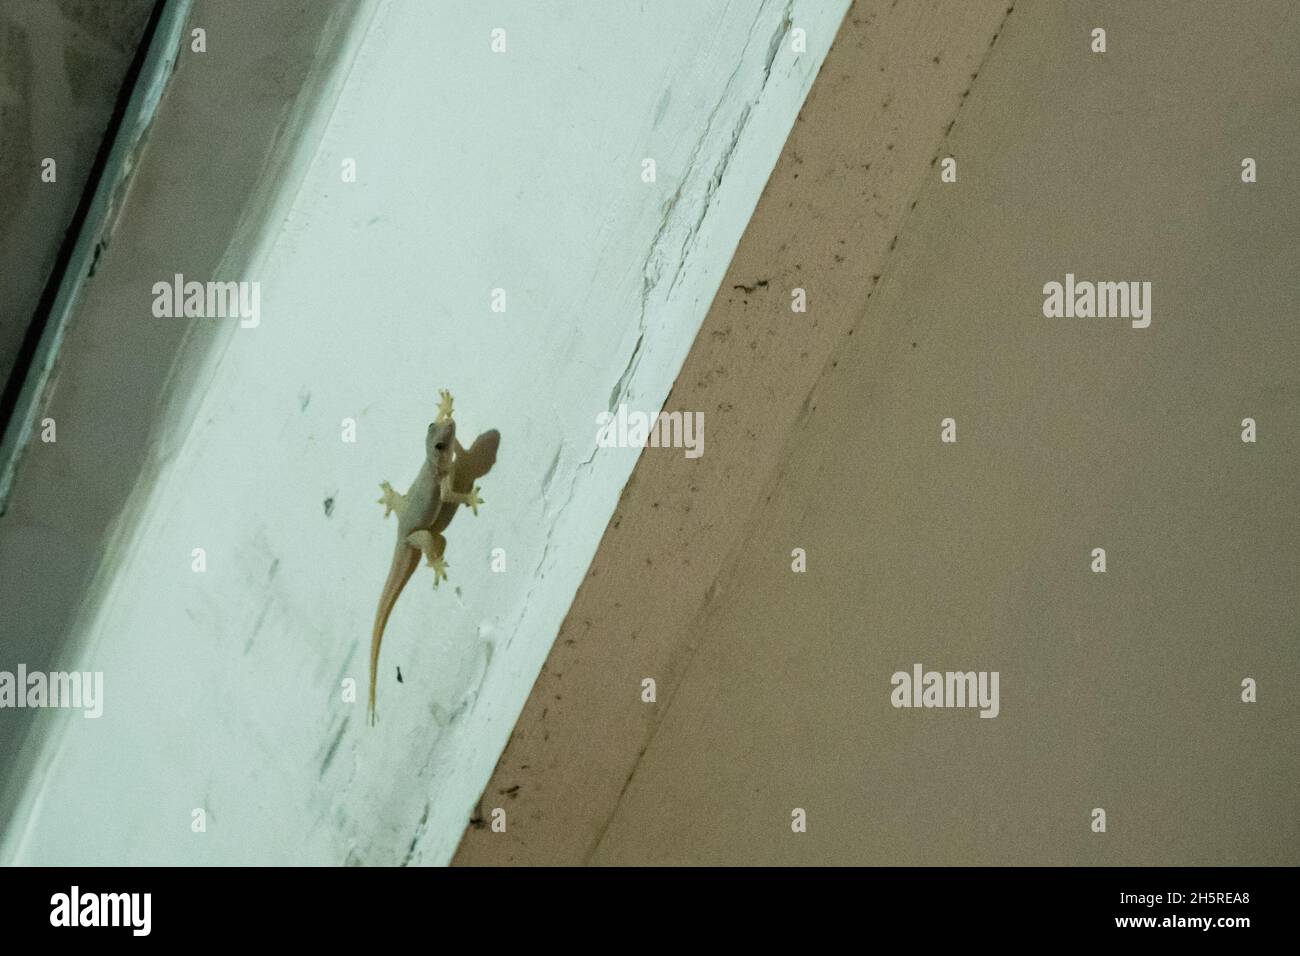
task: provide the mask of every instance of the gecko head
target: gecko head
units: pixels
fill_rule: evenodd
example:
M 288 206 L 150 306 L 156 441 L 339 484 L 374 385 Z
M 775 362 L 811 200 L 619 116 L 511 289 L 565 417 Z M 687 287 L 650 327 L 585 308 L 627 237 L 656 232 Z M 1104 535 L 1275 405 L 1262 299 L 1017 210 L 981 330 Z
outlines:
M 429 461 L 436 465 L 450 465 L 455 445 L 455 423 L 451 419 L 443 422 L 434 422 L 429 425 L 426 437 L 426 454 Z

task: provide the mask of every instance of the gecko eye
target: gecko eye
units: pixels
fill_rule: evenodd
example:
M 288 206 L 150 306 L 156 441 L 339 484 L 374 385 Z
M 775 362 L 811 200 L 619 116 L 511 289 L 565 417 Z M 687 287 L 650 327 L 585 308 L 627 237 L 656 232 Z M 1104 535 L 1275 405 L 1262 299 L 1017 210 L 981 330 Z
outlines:
M 435 444 L 435 450 L 440 450 L 438 451 L 444 450 L 446 446 L 444 442 L 439 442 Z

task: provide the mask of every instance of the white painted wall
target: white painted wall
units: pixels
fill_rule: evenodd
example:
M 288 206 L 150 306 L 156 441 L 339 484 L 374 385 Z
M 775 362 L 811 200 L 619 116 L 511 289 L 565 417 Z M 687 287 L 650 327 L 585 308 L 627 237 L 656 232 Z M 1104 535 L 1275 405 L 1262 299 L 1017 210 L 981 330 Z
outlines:
M 595 448 L 595 414 L 621 401 L 648 411 L 661 407 L 848 2 L 732 2 L 430 4 L 381 2 L 288 218 L 266 233 L 261 265 L 245 278 L 262 282 L 262 325 L 232 334 L 194 419 L 153 490 L 133 543 L 63 666 L 105 671 L 105 716 L 46 713 L 45 751 L 0 858 L 17 863 L 443 863 L 450 857 L 588 564 L 638 453 Z M 370 624 L 396 532 L 375 502 L 381 478 L 403 489 L 417 470 L 438 387 L 452 389 L 463 435 L 497 427 L 503 435 L 499 465 L 484 481 L 481 516 L 459 513 L 448 532 L 451 583 L 435 592 L 423 567 L 397 605 L 383 648 L 379 727 L 364 726 Z M 808 31 L 808 53 L 791 52 L 789 23 Z M 641 158 L 658 160 L 658 183 L 641 182 Z M 508 573 L 489 572 L 489 553 L 506 548 Z M 489 51 L 492 28 L 506 28 L 508 53 Z M 489 310 L 492 288 L 507 289 L 507 314 Z M 357 159 L 359 182 L 340 182 L 343 158 Z M 340 421 L 358 420 L 357 444 L 340 441 Z M 356 678 L 359 702 L 341 702 L 340 681 Z M 207 809 L 207 833 L 191 834 L 191 810 Z M 208 553 L 206 574 L 190 571 L 193 547 Z

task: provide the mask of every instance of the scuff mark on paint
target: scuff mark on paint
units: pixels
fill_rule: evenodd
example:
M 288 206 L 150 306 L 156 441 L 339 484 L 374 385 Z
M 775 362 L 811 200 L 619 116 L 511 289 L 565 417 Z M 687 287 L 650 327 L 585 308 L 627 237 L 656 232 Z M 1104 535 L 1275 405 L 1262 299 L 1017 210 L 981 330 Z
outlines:
M 101 255 L 107 244 L 106 240 L 102 239 L 95 244 L 90 265 L 87 274 L 87 278 L 91 278 L 95 275 Z
M 261 609 L 251 631 L 251 635 L 255 635 L 259 632 L 273 603 L 274 599 L 274 595 L 268 595 L 263 602 Z M 250 645 L 251 643 L 251 636 L 250 637 Z
M 350 718 L 345 717 L 341 724 L 324 756 L 318 777 L 318 779 L 322 779 L 332 762 L 335 756 L 348 725 Z
M 399 865 L 405 867 L 410 863 L 417 851 L 419 840 L 427 823 L 430 810 L 430 803 L 426 801 L 423 812 L 417 824 L 415 833 L 413 835 L 405 855 Z
M 655 110 L 652 122 L 652 128 L 657 129 L 662 121 L 667 111 L 668 106 L 671 100 L 671 87 L 666 87 Z
M 551 483 L 555 476 L 559 464 L 561 460 L 564 448 L 563 443 L 561 443 L 547 469 L 542 481 L 542 497 L 545 498 L 549 491 Z

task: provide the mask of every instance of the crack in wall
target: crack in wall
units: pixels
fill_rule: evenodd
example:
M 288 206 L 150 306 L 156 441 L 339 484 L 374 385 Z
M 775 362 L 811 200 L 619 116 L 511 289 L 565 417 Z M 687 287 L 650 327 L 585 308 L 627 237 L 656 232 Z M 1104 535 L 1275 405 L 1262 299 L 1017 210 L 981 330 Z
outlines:
M 731 94 L 738 77 L 745 68 L 747 57 L 764 14 L 761 9 L 748 33 L 736 67 L 727 78 L 720 96 L 706 120 L 704 129 L 694 146 L 676 190 L 663 205 L 659 223 L 642 263 L 637 337 L 623 370 L 611 391 L 608 409 L 612 413 L 624 397 L 641 360 L 646 337 L 651 296 L 660 288 L 666 263 L 665 247 L 676 223 L 674 213 L 686 192 L 696 181 L 695 171 L 712 139 L 712 132 L 719 114 L 733 100 Z M 794 0 L 788 0 L 768 44 L 762 66 L 762 79 L 739 113 L 723 150 L 706 182 L 695 218 L 685 230 L 675 261 L 676 267 L 662 297 L 666 299 L 674 291 L 740 143 L 754 107 L 764 94 L 783 40 L 792 25 Z M 554 508 L 549 507 L 549 490 L 563 451 L 562 446 L 548 471 L 543 493 L 543 513 L 548 530 L 542 553 L 533 571 L 533 583 L 524 601 L 519 620 L 523 618 L 553 547 L 555 519 L 572 504 L 580 475 L 594 462 L 598 449 L 593 435 L 593 451 L 573 469 L 563 501 Z
M 650 298 L 660 286 L 667 257 L 663 249 L 675 223 L 674 213 L 687 190 L 694 182 L 701 155 L 710 143 L 712 131 L 718 115 L 730 101 L 730 93 L 744 65 L 763 11 L 759 12 L 749 32 L 737 66 L 728 77 L 720 97 L 706 120 L 703 132 L 697 140 L 675 191 L 663 205 L 659 223 L 641 266 L 642 283 L 637 337 L 625 367 L 611 391 L 607 410 L 613 412 L 626 393 L 629 383 L 639 364 L 645 339 Z M 792 24 L 793 0 L 788 0 L 781 18 L 769 42 L 762 66 L 762 79 L 753 95 L 749 97 L 734 124 L 727 144 L 715 165 L 698 206 L 698 214 L 686 230 L 674 261 L 677 265 L 662 297 L 667 298 L 674 290 L 747 125 L 754 106 L 764 93 L 783 39 Z

